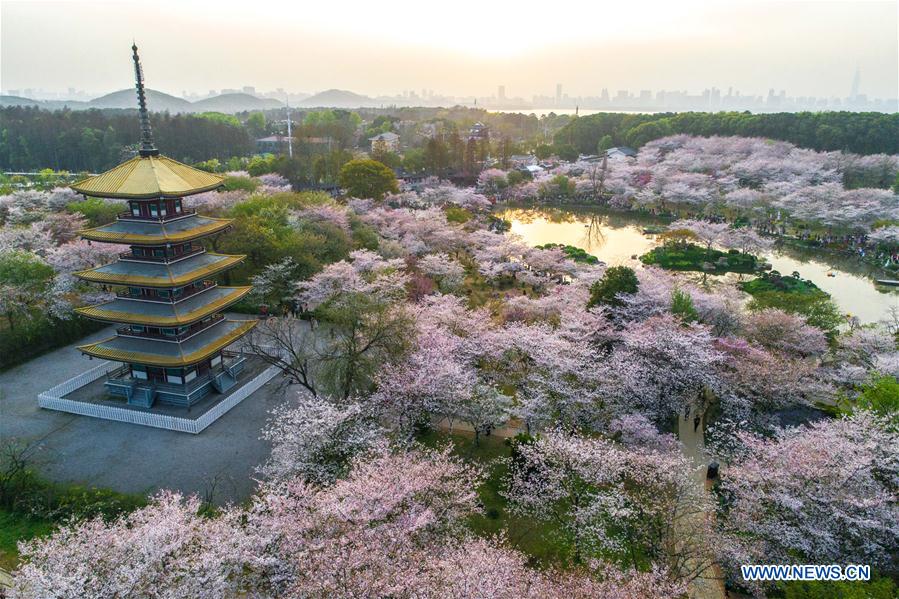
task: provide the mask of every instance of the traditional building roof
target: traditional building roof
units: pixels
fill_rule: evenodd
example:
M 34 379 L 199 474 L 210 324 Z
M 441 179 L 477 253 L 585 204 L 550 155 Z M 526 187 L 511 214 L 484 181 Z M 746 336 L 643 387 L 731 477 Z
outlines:
M 81 352 L 99 358 L 120 362 L 135 363 L 161 367 L 183 367 L 198 363 L 212 356 L 251 330 L 259 321 L 237 320 L 222 320 L 182 342 L 120 335 L 94 343 L 77 347 Z
M 176 302 L 163 302 L 124 298 L 118 298 L 109 302 L 74 309 L 80 314 L 92 319 L 110 322 L 166 327 L 189 325 L 214 314 L 244 297 L 253 288 L 249 287 L 224 287 L 214 286 Z
M 118 285 L 163 288 L 180 287 L 201 279 L 210 277 L 237 264 L 244 259 L 245 255 L 228 255 L 205 252 L 171 263 L 156 263 L 121 260 L 99 267 L 73 273 L 81 279 L 94 282 Z
M 395 141 L 399 139 L 399 135 L 392 132 L 385 132 L 377 135 L 373 137 L 369 138 L 368 137 L 369 141 L 381 141 L 390 142 Z
M 85 195 L 108 198 L 133 199 L 178 198 L 215 189 L 223 184 L 223 177 L 193 168 L 162 155 L 142 155 L 127 161 L 105 172 L 78 182 L 72 185 L 72 189 Z
M 81 238 L 110 243 L 122 243 L 132 245 L 163 245 L 167 243 L 181 243 L 210 235 L 227 229 L 234 219 L 220 219 L 193 214 L 185 217 L 162 221 L 153 222 L 127 219 L 118 219 L 111 223 L 95 228 L 79 231 Z

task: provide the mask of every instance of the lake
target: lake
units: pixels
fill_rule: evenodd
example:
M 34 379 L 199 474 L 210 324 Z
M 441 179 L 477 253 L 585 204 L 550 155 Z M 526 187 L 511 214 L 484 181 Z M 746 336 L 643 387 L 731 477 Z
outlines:
M 633 213 L 611 212 L 587 208 L 505 208 L 498 214 L 512 223 L 511 233 L 519 235 L 531 246 L 549 243 L 560 243 L 579 247 L 610 265 L 624 265 L 638 268 L 642 266 L 637 258 L 657 245 L 653 236 L 643 234 L 643 227 L 650 225 L 667 224 L 662 220 L 651 216 Z M 876 322 L 886 318 L 891 307 L 899 308 L 899 289 L 874 285 L 874 278 L 884 278 L 884 272 L 848 256 L 815 250 L 784 247 L 760 254 L 779 272 L 786 275 L 796 272 L 830 294 L 837 305 L 846 313 L 857 317 L 864 323 Z M 737 281 L 742 276 L 730 273 L 724 277 Z M 684 273 L 700 279 L 701 273 Z

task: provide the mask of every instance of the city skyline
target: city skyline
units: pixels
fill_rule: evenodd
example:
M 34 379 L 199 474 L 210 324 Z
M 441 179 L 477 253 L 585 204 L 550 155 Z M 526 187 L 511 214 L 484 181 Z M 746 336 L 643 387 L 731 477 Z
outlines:
M 535 94 L 527 98 L 515 95 L 505 84 L 497 84 L 495 93 L 488 95 L 457 96 L 425 88 L 420 90 L 405 89 L 396 93 L 377 96 L 359 95 L 367 99 L 360 107 L 384 106 L 392 104 L 414 106 L 480 105 L 486 108 L 505 110 L 603 108 L 661 110 L 670 109 L 715 110 L 790 109 L 834 109 L 896 111 L 899 107 L 898 98 L 874 98 L 865 93 L 859 68 L 855 68 L 847 94 L 840 96 L 800 96 L 788 95 L 787 90 L 770 88 L 765 94 L 745 93 L 731 86 L 726 89 L 707 87 L 692 94 L 690 90 L 642 89 L 633 90 L 604 87 L 598 93 L 580 96 L 569 96 L 564 83 L 556 83 L 552 95 Z M 182 90 L 181 94 L 169 94 L 194 102 L 219 95 L 241 93 L 283 102 L 288 99 L 299 104 L 316 94 L 280 89 L 272 90 L 257 90 L 255 86 L 245 85 L 204 92 Z M 90 93 L 70 88 L 66 92 L 54 93 L 31 89 L 2 89 L 3 94 L 41 100 L 72 101 L 88 101 L 104 96 L 104 93 Z

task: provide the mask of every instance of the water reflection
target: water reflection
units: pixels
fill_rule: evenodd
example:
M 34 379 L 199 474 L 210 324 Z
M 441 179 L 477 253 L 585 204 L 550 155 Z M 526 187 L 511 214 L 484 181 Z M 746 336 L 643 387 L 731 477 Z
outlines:
M 654 237 L 643 232 L 646 227 L 665 225 L 668 221 L 648 215 L 573 208 L 532 209 L 528 208 L 507 208 L 500 213 L 502 217 L 511 222 L 511 232 L 521 236 L 529 244 L 561 243 L 580 247 L 610 265 L 640 266 L 637 257 L 657 245 Z M 784 274 L 799 272 L 802 277 L 810 280 L 831 295 L 841 309 L 865 322 L 874 322 L 886 318 L 891 307 L 899 308 L 899 289 L 875 285 L 872 279 L 884 277 L 884 272 L 849 256 L 789 246 L 785 246 L 763 254 L 776 270 Z M 728 275 L 728 279 L 739 280 L 737 275 Z

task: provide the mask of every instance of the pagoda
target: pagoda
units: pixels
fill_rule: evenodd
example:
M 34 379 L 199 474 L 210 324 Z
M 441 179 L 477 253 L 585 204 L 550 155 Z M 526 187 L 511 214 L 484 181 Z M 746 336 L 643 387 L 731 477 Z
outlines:
M 112 338 L 77 347 L 85 355 L 123 363 L 104 383 L 108 394 L 124 398 L 129 405 L 150 408 L 157 404 L 189 407 L 214 391 L 224 393 L 236 384 L 246 358 L 224 350 L 255 327 L 256 321 L 225 319 L 220 312 L 246 295 L 252 287 L 227 287 L 217 285 L 212 278 L 239 263 L 245 256 L 207 252 L 202 243 L 203 238 L 229 230 L 232 220 L 206 217 L 184 206 L 184 197 L 221 187 L 222 177 L 192 168 L 160 154 L 153 143 L 142 73 L 136 46 L 132 45 L 141 132 L 139 155 L 104 173 L 77 182 L 71 189 L 86 196 L 127 200 L 127 208 L 113 223 L 79 232 L 84 239 L 129 246 L 114 263 L 75 273 L 78 278 L 116 289 L 116 298 L 108 302 L 76 309 L 84 317 L 121 325 Z

